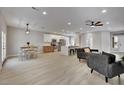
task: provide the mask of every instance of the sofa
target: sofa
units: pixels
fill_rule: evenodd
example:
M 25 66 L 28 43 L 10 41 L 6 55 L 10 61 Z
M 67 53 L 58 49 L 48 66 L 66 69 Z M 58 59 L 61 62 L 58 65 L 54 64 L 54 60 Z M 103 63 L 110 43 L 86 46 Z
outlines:
M 124 66 L 118 62 L 115 62 L 116 57 L 112 54 L 107 53 L 103 52 L 102 54 L 96 54 L 94 53 L 88 54 L 88 59 L 87 64 L 90 69 L 91 67 L 91 74 L 93 71 L 94 70 L 101 74 L 105 76 L 105 81 L 108 82 L 108 78 L 112 78 L 116 76 L 120 77 L 120 74 L 124 73 Z

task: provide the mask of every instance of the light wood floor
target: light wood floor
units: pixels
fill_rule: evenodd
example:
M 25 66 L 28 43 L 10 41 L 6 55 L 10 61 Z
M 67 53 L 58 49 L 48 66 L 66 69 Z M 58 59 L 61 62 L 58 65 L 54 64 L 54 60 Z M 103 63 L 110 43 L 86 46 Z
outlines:
M 112 79 L 109 79 L 109 83 L 105 83 L 104 78 L 104 76 L 94 71 L 92 75 L 90 72 L 90 70 L 87 66 L 86 62 L 79 63 L 79 62 L 76 56 L 67 56 L 61 55 L 58 53 L 46 53 L 48 54 L 44 54 L 40 55 L 37 59 L 34 59 L 26 61 L 19 61 L 18 58 L 14 58 L 7 60 L 7 61 L 4 66 L 2 71 L 0 74 L 0 84 L 19 85 L 29 85 L 33 84 L 38 85 L 38 84 L 47 85 L 51 84 L 61 85 L 71 85 L 88 84 L 92 85 L 97 84 L 97 85 L 112 84 L 124 84 L 124 75 L 121 75 L 121 78 L 119 79 L 116 77 Z

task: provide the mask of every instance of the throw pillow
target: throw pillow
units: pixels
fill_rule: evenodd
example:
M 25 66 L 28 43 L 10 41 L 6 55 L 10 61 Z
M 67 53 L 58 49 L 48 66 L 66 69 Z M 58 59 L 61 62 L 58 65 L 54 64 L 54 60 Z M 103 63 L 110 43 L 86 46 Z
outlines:
M 84 50 L 86 53 L 90 53 L 90 51 L 91 53 L 90 48 L 84 48 Z
M 116 56 L 114 55 L 103 51 L 102 54 L 108 56 L 109 64 L 114 63 L 116 58 Z

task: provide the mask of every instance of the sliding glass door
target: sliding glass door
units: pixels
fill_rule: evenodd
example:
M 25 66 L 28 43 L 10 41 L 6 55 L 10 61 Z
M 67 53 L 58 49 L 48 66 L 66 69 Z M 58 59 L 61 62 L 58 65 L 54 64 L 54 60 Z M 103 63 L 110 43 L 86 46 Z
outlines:
M 5 60 L 6 56 L 6 35 L 3 31 L 1 35 L 3 36 L 1 36 L 2 38 L 2 62 Z

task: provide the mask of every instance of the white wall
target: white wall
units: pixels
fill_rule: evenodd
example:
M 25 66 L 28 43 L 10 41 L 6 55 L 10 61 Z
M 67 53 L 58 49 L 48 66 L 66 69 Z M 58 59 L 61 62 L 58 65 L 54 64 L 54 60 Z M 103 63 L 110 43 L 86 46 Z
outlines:
M 101 47 L 101 42 L 102 44 L 101 39 L 101 33 L 99 32 L 94 32 L 93 35 L 93 44 L 92 48 L 96 48 L 97 50 L 97 47 L 100 51 Z
M 42 32 L 34 31 L 30 31 L 32 32 L 28 35 L 25 34 L 25 30 L 17 28 L 12 27 L 8 27 L 7 42 L 8 46 L 7 44 L 7 56 L 13 56 L 18 55 L 20 47 L 26 45 L 26 42 L 29 42 L 33 45 L 38 46 L 42 53 L 43 39 L 43 33 Z
M 81 37 L 81 46 L 84 47 L 97 48 L 99 48 L 100 50 L 101 46 L 101 40 L 100 36 L 101 38 L 101 33 L 99 32 L 90 32 L 86 33 L 83 33 Z
M 69 38 L 70 46 L 74 46 L 75 42 L 74 41 L 74 36 L 70 36 Z
M 2 67 L 2 55 L 1 57 L 2 53 L 2 48 L 1 50 L 2 45 L 1 42 L 2 44 L 1 38 L 2 40 L 1 35 L 1 33 L 2 31 L 6 33 L 7 34 L 6 24 L 4 18 L 0 12 L 0 70 Z
M 110 32 L 105 31 L 107 32 L 103 31 L 105 32 L 101 32 L 101 40 L 102 44 L 101 47 L 102 51 L 111 52 L 111 45 Z
M 77 32 L 74 36 L 74 45 L 76 46 L 80 46 L 80 34 L 78 33 Z
M 105 32 L 107 31 L 103 32 L 93 32 L 83 33 L 81 36 L 81 47 L 88 47 L 92 48 L 97 49 L 100 51 L 103 51 L 110 52 L 110 32 Z

